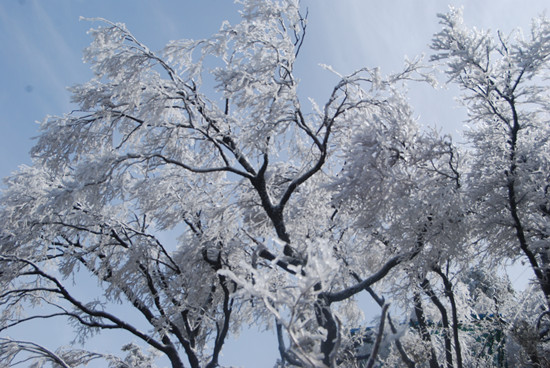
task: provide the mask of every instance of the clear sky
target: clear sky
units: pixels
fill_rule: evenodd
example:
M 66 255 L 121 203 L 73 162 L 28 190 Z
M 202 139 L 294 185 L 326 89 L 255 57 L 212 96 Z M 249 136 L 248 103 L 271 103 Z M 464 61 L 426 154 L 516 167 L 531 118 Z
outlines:
M 217 31 L 223 20 L 238 21 L 237 7 L 231 0 L 88 0 L 0 0 L 0 176 L 5 177 L 20 165 L 30 163 L 28 152 L 32 144 L 31 137 L 37 134 L 37 122 L 49 114 L 60 114 L 71 111 L 70 96 L 64 87 L 87 81 L 92 76 L 87 66 L 81 62 L 82 51 L 91 39 L 85 32 L 94 25 L 87 21 L 80 21 L 79 17 L 102 17 L 113 21 L 125 23 L 135 36 L 154 50 L 160 50 L 169 40 L 181 38 L 203 38 Z M 465 23 L 485 29 L 509 31 L 516 27 L 522 27 L 527 34 L 531 18 L 550 8 L 548 0 L 479 0 L 457 1 L 433 0 L 396 0 L 390 1 L 368 0 L 308 0 L 301 3 L 310 10 L 306 40 L 297 65 L 297 75 L 302 80 L 301 94 L 313 97 L 322 104 L 336 81 L 335 77 L 318 67 L 319 63 L 331 65 L 341 73 L 349 73 L 360 67 L 381 67 L 383 73 L 398 71 L 405 55 L 411 58 L 422 53 L 429 55 L 428 45 L 434 32 L 439 29 L 436 13 L 445 12 L 449 4 L 464 7 Z M 428 125 L 439 125 L 448 133 L 460 129 L 464 114 L 453 100 L 455 90 L 432 90 L 427 87 L 412 86 L 410 98 L 421 120 Z M 236 343 L 231 342 L 225 351 L 223 364 L 237 364 L 247 367 L 272 366 L 276 356 L 276 347 L 274 338 L 247 333 Z M 26 337 L 32 340 L 35 329 Z

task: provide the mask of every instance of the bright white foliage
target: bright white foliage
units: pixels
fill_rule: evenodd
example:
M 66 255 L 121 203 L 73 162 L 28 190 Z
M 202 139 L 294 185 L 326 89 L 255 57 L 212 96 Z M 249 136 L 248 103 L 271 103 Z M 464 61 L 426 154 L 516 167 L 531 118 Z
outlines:
M 402 73 L 385 77 L 376 69 L 364 68 L 341 78 L 325 103 L 302 105 L 294 69 L 307 25 L 296 0 L 243 0 L 240 24 L 225 23 L 210 39 L 171 41 L 162 52 L 152 52 L 120 24 L 97 19 L 84 58 L 96 75 L 90 82 L 71 88 L 76 110 L 67 115 L 46 117 L 32 154 L 34 163 L 7 179 L 0 206 L 0 331 L 40 318 L 66 317 L 74 324 L 79 341 L 104 330 L 119 329 L 156 352 L 148 355 L 136 344 L 124 345 L 125 359 L 68 348 L 53 351 L 25 341 L 0 340 L 0 362 L 11 363 L 19 354 L 34 353 L 37 367 L 50 362 L 75 368 L 100 357 L 115 367 L 153 367 L 156 354 L 164 355 L 173 366 L 214 367 L 220 365 L 220 352 L 228 335 L 252 324 L 277 330 L 281 366 L 373 366 L 377 360 L 393 365 L 437 365 L 437 361 L 459 366 L 498 365 L 497 353 L 486 354 L 481 331 L 505 334 L 516 360 L 543 357 L 547 313 L 518 308 L 510 285 L 495 273 L 505 257 L 526 257 L 542 287 L 528 296 L 535 302 L 550 295 L 549 231 L 550 227 L 548 93 L 544 80 L 550 60 L 550 23 L 543 17 L 534 23 L 530 40 L 499 36 L 464 28 L 458 9 L 441 16 L 443 30 L 433 38 L 434 61 L 445 61 L 449 79 L 463 87 L 470 120 L 469 143 L 461 152 L 448 137 L 420 126 L 404 94 L 406 82 L 434 82 L 420 60 L 406 62 Z M 358 293 L 369 293 L 383 309 L 379 332 L 365 328 L 356 298 Z M 97 296 L 76 297 L 71 278 L 95 277 L 99 286 Z M 121 302 L 144 317 L 140 323 L 110 307 Z M 542 334 L 530 346 L 512 342 L 531 331 Z M 403 315 L 395 321 L 387 312 L 391 302 L 391 312 Z M 501 352 L 505 340 L 495 338 Z

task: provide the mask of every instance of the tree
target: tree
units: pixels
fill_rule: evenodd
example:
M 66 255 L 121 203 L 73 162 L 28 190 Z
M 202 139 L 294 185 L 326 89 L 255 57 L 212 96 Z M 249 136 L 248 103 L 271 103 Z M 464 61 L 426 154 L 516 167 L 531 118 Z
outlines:
M 550 33 L 548 19 L 542 18 L 535 20 L 529 41 L 513 34 L 507 37 L 499 33 L 497 43 L 486 33 L 469 31 L 463 27 L 460 12 L 454 8 L 449 14 L 440 15 L 444 29 L 434 37 L 432 48 L 438 52 L 432 59 L 447 61 L 449 80 L 455 82 L 466 92 L 463 101 L 467 105 L 472 128 L 467 133 L 473 149 L 470 170 L 472 192 L 481 224 L 480 237 L 486 238 L 490 235 L 495 235 L 487 243 L 506 248 L 499 251 L 505 254 L 521 254 L 527 258 L 547 299 L 550 294 L 547 248 L 548 234 L 546 230 L 548 211 L 548 138 L 546 89 L 539 83 L 548 67 L 550 55 Z M 488 227 L 494 227 L 493 231 L 487 231 Z
M 499 32 L 497 41 L 486 32 L 468 30 L 463 26 L 461 12 L 453 8 L 448 14 L 440 15 L 443 30 L 434 37 L 432 48 L 437 52 L 432 59 L 446 61 L 448 79 L 458 84 L 465 93 L 463 99 L 469 114 L 470 130 L 466 132 L 471 148 L 467 172 L 471 211 L 474 224 L 471 228 L 475 237 L 495 257 L 525 257 L 544 296 L 546 305 L 540 317 L 545 316 L 550 305 L 550 278 L 548 217 L 549 189 L 548 90 L 542 81 L 547 73 L 550 59 L 550 22 L 542 17 L 534 20 L 529 40 L 517 32 L 507 36 Z M 539 331 L 540 339 L 546 339 L 547 331 Z M 536 364 L 538 358 L 533 354 L 532 358 Z
M 420 60 L 406 62 L 403 72 L 383 78 L 377 69 L 365 68 L 339 78 L 325 105 L 303 106 L 294 69 L 308 26 L 297 1 L 242 1 L 242 22 L 234 26 L 226 22 L 210 39 L 173 41 L 159 54 L 148 49 L 122 25 L 98 19 L 102 26 L 91 31 L 93 42 L 84 55 L 96 75 L 90 82 L 72 88 L 75 112 L 43 121 L 41 136 L 32 151 L 33 164 L 7 179 L 1 202 L 0 259 L 1 332 L 37 319 L 66 318 L 74 325 L 79 340 L 110 330 L 121 330 L 142 345 L 127 344 L 125 359 L 68 347 L 53 350 L 30 342 L 1 338 L 0 361 L 13 365 L 17 357 L 74 368 L 95 359 L 105 359 L 112 367 L 153 366 L 155 354 L 163 355 L 173 367 L 217 367 L 226 337 L 246 325 L 274 326 L 278 340 L 279 366 L 325 367 L 386 364 L 463 366 L 479 358 L 480 339 L 479 312 L 515 303 L 505 284 L 490 293 L 481 281 L 501 262 L 501 254 L 518 255 L 515 241 L 534 269 L 544 295 L 545 256 L 540 247 L 546 240 L 547 203 L 543 201 L 548 173 L 544 151 L 547 137 L 542 130 L 529 131 L 525 139 L 530 164 L 518 163 L 521 119 L 529 119 L 525 126 L 544 130 L 542 114 L 531 109 L 509 121 L 493 99 L 515 110 L 520 99 L 543 106 L 542 87 L 517 88 L 529 75 L 532 81 L 547 65 L 548 38 L 548 21 L 535 25 L 534 40 L 513 52 L 524 72 L 510 71 L 509 82 L 477 76 L 475 51 L 491 53 L 478 47 L 475 34 L 455 48 L 455 27 L 461 16 L 455 11 L 443 16 L 443 31 L 434 37 L 435 60 L 450 59 L 451 80 L 473 80 L 472 121 L 487 124 L 488 116 L 509 124 L 512 133 L 497 141 L 489 128 L 471 134 L 474 153 L 493 162 L 476 161 L 454 145 L 451 138 L 419 126 L 403 92 L 408 81 L 434 82 Z M 355 297 L 365 291 L 382 307 L 375 330 L 363 326 Z M 71 283 L 72 277 L 94 277 L 99 283 L 97 295 L 81 295 Z M 471 256 L 482 251 L 492 258 L 476 275 L 463 272 L 473 264 Z M 521 347 L 535 365 L 542 361 L 543 343 L 537 339 L 533 347 Z M 139 313 L 139 320 L 111 307 L 120 302 Z M 392 319 L 390 313 L 415 314 L 411 322 Z M 508 179 L 498 188 L 487 186 L 503 175 Z M 514 81 L 517 97 L 502 92 Z M 531 218 L 524 213 L 536 207 L 539 213 Z M 532 315 L 524 319 L 530 327 L 536 324 Z M 493 199 L 495 193 L 505 194 L 500 202 Z M 483 176 L 471 174 L 483 167 Z M 500 364 L 490 356 L 485 362 Z M 143 352 L 146 345 L 156 353 Z

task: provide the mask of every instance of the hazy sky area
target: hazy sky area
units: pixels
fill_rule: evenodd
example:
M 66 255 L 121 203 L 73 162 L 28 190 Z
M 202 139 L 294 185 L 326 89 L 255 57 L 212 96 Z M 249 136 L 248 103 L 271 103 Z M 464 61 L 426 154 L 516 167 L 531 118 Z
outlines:
M 129 30 L 152 50 L 159 50 L 170 40 L 182 38 L 204 38 L 217 31 L 223 20 L 238 22 L 237 6 L 230 0 L 89 0 L 0 0 L 0 176 L 6 177 L 21 164 L 31 164 L 28 152 L 33 144 L 30 138 L 36 135 L 38 126 L 35 122 L 43 120 L 46 115 L 58 115 L 74 110 L 66 87 L 88 81 L 92 75 L 88 65 L 82 64 L 82 51 L 91 40 L 85 31 L 99 24 L 78 17 L 101 17 L 126 24 Z M 362 67 L 380 67 L 383 74 L 399 71 L 405 56 L 412 58 L 423 53 L 429 58 L 431 36 L 440 29 L 436 14 L 447 11 L 449 5 L 463 6 L 466 25 L 494 30 L 500 29 L 506 33 L 519 26 L 528 34 L 531 19 L 550 7 L 548 0 L 473 0 L 469 1 L 419 0 L 378 1 L 374 0 L 309 0 L 301 2 L 303 9 L 309 12 L 306 40 L 296 65 L 296 75 L 301 81 L 300 91 L 302 98 L 311 97 L 323 105 L 337 79 L 318 64 L 328 64 L 343 75 Z M 411 102 L 421 121 L 429 126 L 436 126 L 460 139 L 458 133 L 465 115 L 454 100 L 457 91 L 411 85 Z M 228 342 L 221 361 L 223 365 L 233 364 L 245 367 L 271 367 L 277 357 L 276 340 L 272 335 L 246 332 L 240 340 Z M 56 348 L 57 335 L 70 336 L 70 327 L 57 327 L 44 333 L 36 329 L 20 330 L 20 336 L 30 340 L 37 337 L 50 342 L 49 348 Z M 109 345 L 114 338 L 92 340 L 97 349 L 108 349 L 117 354 L 118 345 Z

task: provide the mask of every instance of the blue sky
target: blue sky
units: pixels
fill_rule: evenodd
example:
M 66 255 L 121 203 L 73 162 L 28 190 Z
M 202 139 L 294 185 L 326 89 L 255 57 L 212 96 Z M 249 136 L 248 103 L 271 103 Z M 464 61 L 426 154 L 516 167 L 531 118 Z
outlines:
M 155 2 L 143 0 L 94 0 L 0 0 L 0 81 L 0 175 L 4 177 L 17 168 L 20 163 L 30 163 L 27 153 L 33 143 L 28 139 L 35 135 L 37 126 L 34 122 L 42 120 L 47 114 L 59 114 L 70 111 L 69 94 L 64 87 L 84 82 L 90 78 L 91 72 L 81 60 L 82 51 L 90 40 L 86 32 L 93 24 L 86 21 L 80 21 L 78 17 L 101 17 L 126 24 L 135 35 L 152 49 L 161 49 L 166 42 L 173 39 L 205 37 L 216 31 L 223 20 L 237 21 L 236 5 L 230 0 L 164 0 Z M 438 0 L 407 1 L 399 0 L 381 2 L 372 0 L 307 0 L 302 3 L 310 12 L 307 38 L 297 69 L 303 83 L 304 94 L 320 99 L 326 97 L 335 78 L 317 66 L 320 62 L 331 65 L 345 74 L 363 66 L 381 66 L 383 72 L 397 71 L 401 65 L 404 55 L 411 57 L 421 53 L 429 53 L 427 47 L 434 32 L 439 29 L 435 13 L 446 11 L 448 2 Z M 517 26 L 528 27 L 530 18 L 548 7 L 546 0 L 527 0 L 518 5 L 517 1 L 509 0 L 464 1 L 452 1 L 453 5 L 464 6 L 466 23 L 484 28 L 509 30 Z M 450 126 L 459 124 L 461 120 L 448 121 L 448 111 L 439 111 L 445 122 L 432 110 L 434 105 L 447 109 L 452 108 L 452 94 L 439 92 L 432 98 L 445 99 L 444 103 L 428 104 L 425 110 L 425 93 L 410 96 L 418 112 L 431 124 Z
M 79 17 L 101 17 L 126 24 L 136 37 L 155 50 L 161 49 L 169 40 L 181 38 L 199 38 L 206 37 L 217 30 L 223 20 L 238 21 L 237 6 L 230 0 L 165 0 L 159 1 L 129 0 L 0 0 L 0 176 L 6 177 L 21 164 L 30 164 L 28 152 L 32 145 L 31 137 L 37 134 L 37 122 L 49 114 L 60 114 L 71 111 L 70 96 L 64 87 L 87 81 L 92 75 L 87 66 L 81 62 L 82 51 L 91 40 L 85 32 L 94 25 L 87 21 L 80 21 Z M 309 22 L 306 39 L 296 70 L 302 82 L 301 93 L 305 96 L 311 96 L 323 103 L 336 79 L 317 65 L 321 63 L 329 64 L 342 73 L 348 73 L 359 67 L 381 67 L 383 73 L 397 71 L 403 63 L 403 56 L 413 57 L 422 53 L 429 54 L 428 45 L 434 32 L 439 29 L 436 13 L 446 11 L 449 3 L 464 7 L 465 23 L 482 28 L 501 29 L 507 32 L 520 25 L 527 32 L 531 18 L 550 7 L 547 0 L 488 0 L 481 1 L 403 0 L 386 1 L 364 0 L 303 0 L 303 7 L 309 7 Z M 456 90 L 434 90 L 425 87 L 412 85 L 410 98 L 417 112 L 426 124 L 442 126 L 445 131 L 453 132 L 460 128 L 464 115 L 453 100 Z M 246 341 L 246 349 L 230 345 L 226 350 L 224 364 L 239 364 L 246 367 L 271 366 L 276 356 L 275 341 L 271 336 L 246 333 L 238 342 Z

